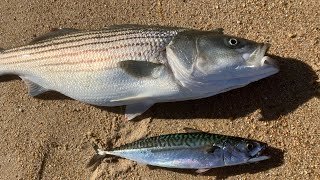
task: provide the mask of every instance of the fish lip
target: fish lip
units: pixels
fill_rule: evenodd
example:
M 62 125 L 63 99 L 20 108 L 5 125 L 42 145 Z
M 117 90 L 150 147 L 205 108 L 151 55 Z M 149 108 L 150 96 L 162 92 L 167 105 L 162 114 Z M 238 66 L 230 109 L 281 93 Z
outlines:
M 247 62 L 255 67 L 271 66 L 277 69 L 279 69 L 279 67 L 276 61 L 270 57 L 265 55 L 267 51 L 268 51 L 271 46 L 269 43 L 262 43 L 250 54 Z
M 265 160 L 272 158 L 270 156 L 264 155 L 265 156 L 261 156 L 250 158 L 248 161 L 248 163 L 251 163 Z
M 256 162 L 264 160 L 270 159 L 271 157 L 265 153 L 265 151 L 267 148 L 267 144 L 262 144 L 260 149 L 259 151 L 255 153 L 255 155 L 251 157 L 248 161 L 249 162 Z

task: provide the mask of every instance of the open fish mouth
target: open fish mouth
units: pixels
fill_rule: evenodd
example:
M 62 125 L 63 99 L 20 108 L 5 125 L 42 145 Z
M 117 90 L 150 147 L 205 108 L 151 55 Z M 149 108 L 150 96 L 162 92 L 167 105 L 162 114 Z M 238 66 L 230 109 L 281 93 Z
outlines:
M 265 56 L 266 53 L 270 47 L 270 44 L 262 44 L 262 45 L 257 47 L 254 52 L 251 53 L 248 58 L 247 63 L 252 66 L 254 67 L 271 66 L 272 66 L 278 69 L 278 66 L 275 60 L 274 60 L 268 56 Z
M 271 157 L 269 156 L 265 153 L 265 151 L 267 147 L 267 145 L 265 144 L 261 146 L 261 148 L 255 152 L 252 152 L 252 154 L 254 154 L 248 161 L 248 163 L 256 162 L 269 159 Z

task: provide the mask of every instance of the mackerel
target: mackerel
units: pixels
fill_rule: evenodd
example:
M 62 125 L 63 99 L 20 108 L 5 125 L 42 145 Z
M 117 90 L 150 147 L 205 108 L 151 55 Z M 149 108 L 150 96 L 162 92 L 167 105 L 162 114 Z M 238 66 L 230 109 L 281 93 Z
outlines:
M 198 169 L 197 172 L 201 173 L 213 168 L 251 163 L 262 161 L 270 158 L 270 156 L 264 155 L 262 154 L 268 144 L 261 142 L 243 138 L 209 133 L 194 129 L 186 128 L 187 133 L 170 134 L 157 136 L 143 139 L 111 149 L 99 149 L 95 144 L 96 155 L 94 155 L 87 165 L 87 167 L 97 166 L 105 158 L 112 156 L 116 156 L 135 161 L 142 164 L 171 168 Z

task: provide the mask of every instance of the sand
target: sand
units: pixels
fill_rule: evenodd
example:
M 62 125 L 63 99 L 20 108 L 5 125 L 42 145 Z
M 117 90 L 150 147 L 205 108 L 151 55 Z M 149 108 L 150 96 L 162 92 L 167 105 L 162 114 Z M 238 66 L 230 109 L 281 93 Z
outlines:
M 70 27 L 82 29 L 97 29 L 107 25 L 132 23 L 140 24 L 178 26 L 208 30 L 220 27 L 224 28 L 226 33 L 262 42 L 270 42 L 272 46 L 269 52 L 280 64 L 281 72 L 269 78 L 251 84 L 245 87 L 204 99 L 182 102 L 156 104 L 138 120 L 130 122 L 124 120 L 123 107 L 99 108 L 76 101 L 54 92 L 46 93 L 35 98 L 28 96 L 25 84 L 16 76 L 1 76 L 0 81 L 0 179 L 180 179 L 316 179 L 320 179 L 320 130 L 320 103 L 319 99 L 320 51 L 320 4 L 318 0 L 291 1 L 279 0 L 273 2 L 269 1 L 249 0 L 245 1 L 191 0 L 154 1 L 150 0 L 134 1 L 107 0 L 103 1 L 68 0 L 3 0 L 0 5 L 0 47 L 9 48 L 24 44 L 55 27 Z M 89 143 L 94 142 L 104 147 L 113 147 L 145 137 L 169 133 L 183 132 L 184 126 L 210 132 L 256 139 L 268 143 L 272 148 L 267 152 L 272 156 L 270 160 L 256 164 L 214 169 L 202 175 L 198 175 L 191 170 L 182 170 L 159 168 L 152 168 L 124 159 L 105 159 L 96 170 L 85 169 L 85 165 L 95 152 Z

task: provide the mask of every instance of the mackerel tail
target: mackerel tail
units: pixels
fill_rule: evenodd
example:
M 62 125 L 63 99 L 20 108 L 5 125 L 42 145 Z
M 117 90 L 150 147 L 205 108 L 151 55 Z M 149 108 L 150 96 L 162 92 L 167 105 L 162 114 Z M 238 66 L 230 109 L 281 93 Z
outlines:
M 86 166 L 86 168 L 90 168 L 93 167 L 93 169 L 97 169 L 95 168 L 100 165 L 103 159 L 106 158 L 107 154 L 103 153 L 99 148 L 98 145 L 94 144 L 93 143 L 93 147 L 96 153 L 89 161 Z

